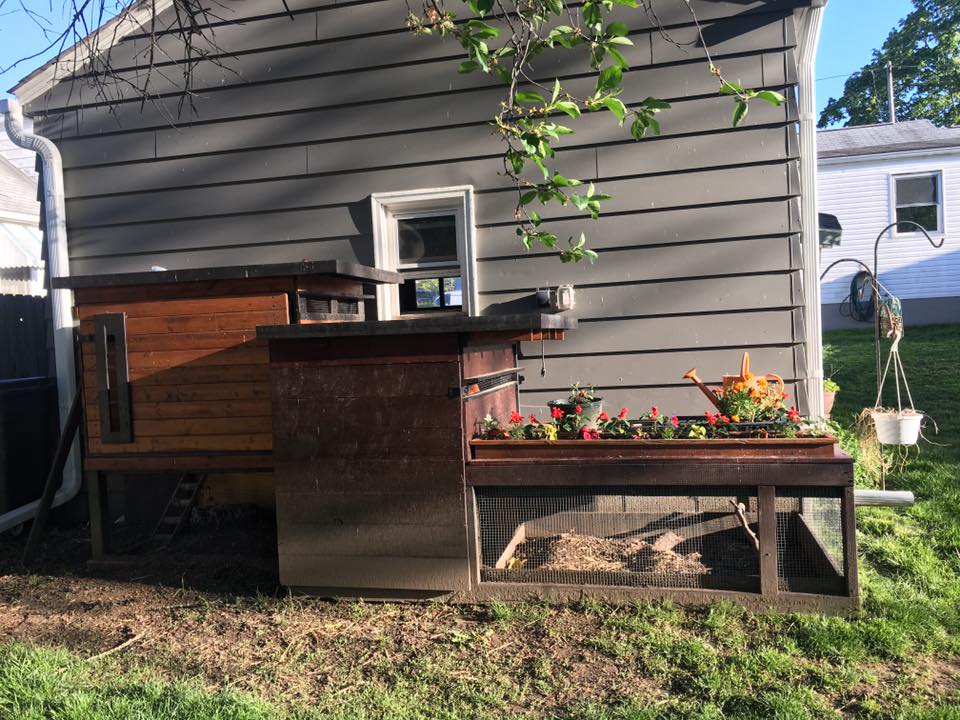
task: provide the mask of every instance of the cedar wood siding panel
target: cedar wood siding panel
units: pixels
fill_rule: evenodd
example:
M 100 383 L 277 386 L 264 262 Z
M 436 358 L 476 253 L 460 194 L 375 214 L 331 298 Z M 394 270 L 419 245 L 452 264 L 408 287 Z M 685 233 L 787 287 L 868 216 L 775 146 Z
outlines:
M 639 407 L 655 402 L 680 414 L 702 412 L 706 402 L 679 377 L 694 364 L 708 383 L 737 367 L 742 347 L 751 350 L 756 370 L 779 372 L 802 397 L 803 337 L 796 115 L 793 10 L 799 2 L 694 2 L 717 62 L 727 75 L 749 86 L 785 90 L 790 101 L 781 109 L 754 102 L 742 128 L 730 127 L 731 100 L 719 97 L 696 47 L 694 30 L 684 3 L 657 0 L 655 8 L 682 49 L 650 30 L 642 12 L 632 13 L 631 71 L 625 75 L 624 101 L 635 104 L 651 93 L 669 99 L 675 107 L 662 113 L 663 136 L 634 143 L 607 113 L 584 116 L 558 152 L 557 167 L 614 195 L 599 222 L 585 221 L 573 208 L 549 207 L 545 215 L 559 236 L 587 232 L 593 247 L 604 251 L 597 265 L 562 266 L 552 254 L 519 249 L 511 221 L 514 194 L 497 174 L 499 143 L 483 127 L 501 92 L 483 75 L 457 75 L 457 45 L 409 35 L 403 27 L 405 5 L 397 0 L 323 4 L 318 0 L 289 2 L 294 20 L 275 10 L 276 0 L 250 0 L 230 8 L 245 23 L 217 27 L 217 42 L 242 77 L 203 62 L 197 67 L 194 105 L 169 95 L 157 105 L 120 102 L 114 115 L 79 83 L 71 93 L 65 82 L 27 108 L 43 132 L 57 138 L 64 158 L 71 264 L 74 273 L 107 272 L 328 258 L 373 262 L 369 193 L 472 183 L 477 191 L 477 252 L 480 303 L 489 313 L 531 309 L 534 288 L 570 281 L 578 286 L 576 314 L 583 324 L 562 343 L 545 344 L 547 375 L 540 377 L 540 344 L 523 346 L 527 372 L 521 402 L 535 407 L 574 380 L 595 382 L 612 404 Z M 589 76 L 564 53 L 554 53 L 539 64 L 545 77 L 559 76 L 570 88 L 591 88 Z M 145 39 L 132 37 L 118 45 L 113 65 L 133 69 Z M 167 92 L 176 66 L 167 66 L 152 89 Z M 173 37 L 162 40 L 171 58 L 180 52 Z

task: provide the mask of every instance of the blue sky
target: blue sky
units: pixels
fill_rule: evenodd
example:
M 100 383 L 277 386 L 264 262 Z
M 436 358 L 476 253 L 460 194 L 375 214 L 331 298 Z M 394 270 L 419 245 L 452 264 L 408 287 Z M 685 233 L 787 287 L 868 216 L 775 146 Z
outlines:
M 826 8 L 816 67 L 818 107 L 822 109 L 829 97 L 841 95 L 846 76 L 858 69 L 869 60 L 873 49 L 879 47 L 888 34 L 912 7 L 910 0 L 829 0 Z M 16 4 L 12 0 L 0 1 L 0 68 L 6 67 L 17 59 L 41 50 L 50 42 L 39 27 L 20 10 L 10 11 Z M 41 56 L 0 75 L 0 88 L 6 90 L 52 55 L 52 50 Z M 55 14 L 63 6 L 60 0 L 27 0 L 27 4 L 36 6 L 39 12 L 49 14 L 48 9 L 52 6 Z

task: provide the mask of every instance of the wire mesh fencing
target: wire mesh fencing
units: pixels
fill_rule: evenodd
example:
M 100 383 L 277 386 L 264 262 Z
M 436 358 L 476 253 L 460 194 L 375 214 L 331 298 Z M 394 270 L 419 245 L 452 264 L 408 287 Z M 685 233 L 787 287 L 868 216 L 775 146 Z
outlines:
M 780 591 L 837 595 L 843 595 L 846 591 L 841 489 L 837 488 L 806 488 L 778 488 L 776 505 L 777 525 L 778 586 Z

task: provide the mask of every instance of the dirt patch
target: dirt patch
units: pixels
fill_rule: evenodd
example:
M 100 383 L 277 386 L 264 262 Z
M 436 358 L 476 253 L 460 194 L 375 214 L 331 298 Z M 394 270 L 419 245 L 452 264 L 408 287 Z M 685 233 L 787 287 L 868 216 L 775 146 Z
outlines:
M 604 538 L 571 532 L 542 538 L 531 538 L 519 544 L 516 549 L 511 569 L 519 568 L 560 571 L 649 572 L 668 574 L 703 575 L 711 571 L 702 563 L 700 553 L 694 552 L 682 554 L 672 549 L 682 543 L 683 538 L 673 533 L 667 533 L 652 543 L 637 539 L 618 539 Z

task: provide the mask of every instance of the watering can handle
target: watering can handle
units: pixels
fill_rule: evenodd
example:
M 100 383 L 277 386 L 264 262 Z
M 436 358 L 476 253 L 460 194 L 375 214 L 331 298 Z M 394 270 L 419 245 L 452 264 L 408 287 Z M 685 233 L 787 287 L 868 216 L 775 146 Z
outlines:
M 778 386 L 778 393 L 783 394 L 785 387 L 782 377 L 773 373 L 765 375 L 767 379 L 775 382 Z

